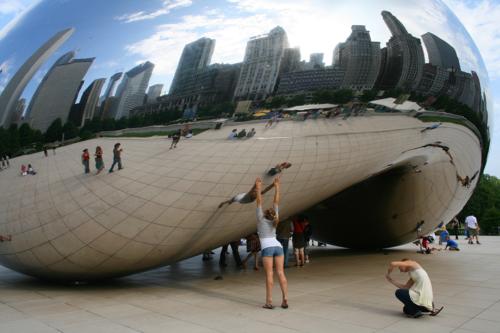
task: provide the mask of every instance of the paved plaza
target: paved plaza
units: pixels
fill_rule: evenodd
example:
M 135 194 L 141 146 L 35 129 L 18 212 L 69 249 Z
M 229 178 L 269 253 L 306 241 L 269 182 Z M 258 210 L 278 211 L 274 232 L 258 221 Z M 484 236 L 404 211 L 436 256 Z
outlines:
M 218 249 L 212 261 L 204 262 L 198 256 L 170 266 L 123 278 L 87 285 L 83 284 L 68 286 L 43 282 L 0 267 L 0 332 L 236 332 L 458 332 L 500 332 L 500 237 L 481 237 L 483 245 L 468 245 L 460 239 L 461 252 L 442 251 L 431 255 L 416 254 L 416 246 L 410 244 L 382 252 L 361 252 L 331 247 L 312 248 L 312 262 L 303 268 L 292 267 L 286 270 L 290 292 L 290 308 L 285 310 L 278 307 L 272 310 L 261 309 L 265 294 L 263 269 L 257 272 L 251 270 L 237 271 L 230 255 L 227 269 L 221 271 L 218 265 Z M 406 257 L 418 260 L 428 272 L 433 283 L 436 304 L 446 306 L 440 316 L 409 319 L 401 315 L 401 305 L 394 297 L 394 288 L 384 279 L 387 263 Z M 279 289 L 276 283 L 274 303 L 280 304 Z M 393 277 L 406 282 L 406 276 L 396 272 Z M 242 246 L 239 251 L 243 255 L 246 249 Z

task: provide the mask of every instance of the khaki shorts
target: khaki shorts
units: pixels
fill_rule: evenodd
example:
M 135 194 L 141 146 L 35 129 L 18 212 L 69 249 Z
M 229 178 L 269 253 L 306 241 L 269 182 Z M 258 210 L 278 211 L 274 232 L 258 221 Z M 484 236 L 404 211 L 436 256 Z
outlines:
M 468 231 L 469 229 L 469 234 L 471 237 L 474 236 L 478 236 L 478 230 L 473 228 L 469 228 Z

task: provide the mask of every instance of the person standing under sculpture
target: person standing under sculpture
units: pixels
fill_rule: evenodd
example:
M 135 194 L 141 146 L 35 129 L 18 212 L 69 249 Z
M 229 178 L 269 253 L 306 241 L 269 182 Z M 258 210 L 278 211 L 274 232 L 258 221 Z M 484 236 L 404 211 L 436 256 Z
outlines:
M 296 216 L 293 220 L 293 230 L 292 241 L 294 250 L 295 260 L 296 261 L 295 266 L 303 267 L 305 263 L 304 249 L 305 245 L 305 236 L 304 238 L 305 222 L 304 224 L 305 217 L 301 216 Z
M 289 250 L 289 240 L 291 235 L 292 229 L 292 225 L 291 221 L 288 219 L 287 220 L 280 222 L 277 227 L 277 239 L 281 244 L 283 248 L 284 254 L 284 268 L 288 268 Z
M 387 270 L 386 279 L 392 284 L 398 288 L 395 293 L 396 298 L 404 304 L 403 311 L 406 315 L 415 318 L 421 317 L 425 311 L 425 313 L 430 313 L 431 317 L 436 315 L 444 308 L 436 309 L 434 308 L 432 284 L 427 273 L 416 261 L 410 260 L 405 258 L 400 261 L 395 261 L 391 262 Z M 407 273 L 409 274 L 409 279 L 405 284 L 394 281 L 390 275 L 395 268 L 398 268 L 400 272 Z
M 268 309 L 273 309 L 272 300 L 272 291 L 274 282 L 273 269 L 273 263 L 276 268 L 279 282 L 282 293 L 282 302 L 281 307 L 285 309 L 288 308 L 288 287 L 283 265 L 284 257 L 283 248 L 276 238 L 276 228 L 279 223 L 280 180 L 278 176 L 274 180 L 275 193 L 273 203 L 273 207 L 263 211 L 262 204 L 262 180 L 258 177 L 255 182 L 257 213 L 257 228 L 262 250 L 261 253 L 264 269 L 266 276 L 266 302 L 262 307 Z
M 245 259 L 243 259 L 242 264 L 243 269 L 247 269 L 247 263 L 250 257 L 253 256 L 254 258 L 254 270 L 258 271 L 259 269 L 258 255 L 261 250 L 260 243 L 260 241 L 257 233 L 252 233 L 246 237 L 247 255 Z
M 226 254 L 229 246 L 231 247 L 232 251 L 233 257 L 235 261 L 237 268 L 241 268 L 242 267 L 242 263 L 241 258 L 239 254 L 239 251 L 240 239 L 239 239 L 224 245 L 222 248 L 220 253 L 219 264 L 222 268 L 227 266 L 226 261 Z
M 97 173 L 95 174 L 99 174 L 104 168 L 103 155 L 103 151 L 101 147 L 99 146 L 96 147 L 95 156 L 95 166 L 97 170 Z
M 478 236 L 480 228 L 478 223 L 476 217 L 472 215 L 466 217 L 465 222 L 466 225 L 469 233 L 469 237 L 468 244 L 473 244 L 474 238 L 476 238 L 476 242 L 477 244 L 481 244 L 479 241 Z
M 115 165 L 118 165 L 118 170 L 119 170 L 123 169 L 121 161 L 121 154 L 123 150 L 123 149 L 120 148 L 121 144 L 120 143 L 116 143 L 114 146 L 113 153 L 113 162 L 109 170 L 109 173 L 112 173 L 114 170 Z
M 90 172 L 90 155 L 87 148 L 86 147 L 83 151 L 81 158 L 82 159 L 82 163 L 84 167 L 84 173 L 87 174 Z

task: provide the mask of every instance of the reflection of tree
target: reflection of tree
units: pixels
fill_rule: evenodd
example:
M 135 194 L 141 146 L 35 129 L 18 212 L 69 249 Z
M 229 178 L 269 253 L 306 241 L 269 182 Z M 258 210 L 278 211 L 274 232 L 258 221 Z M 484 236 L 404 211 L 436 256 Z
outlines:
M 500 226 L 500 179 L 486 174 L 481 176 L 481 177 L 473 195 L 467 204 L 459 215 L 459 219 L 463 222 L 466 216 L 471 215 L 475 215 L 478 219 L 482 233 L 491 234 L 497 234 Z

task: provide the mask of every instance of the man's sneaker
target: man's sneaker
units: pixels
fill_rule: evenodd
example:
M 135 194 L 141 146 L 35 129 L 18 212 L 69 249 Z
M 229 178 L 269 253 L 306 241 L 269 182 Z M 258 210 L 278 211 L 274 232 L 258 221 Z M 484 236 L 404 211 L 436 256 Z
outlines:
M 479 241 L 475 241 L 477 242 L 475 243 L 480 245 L 481 243 Z

